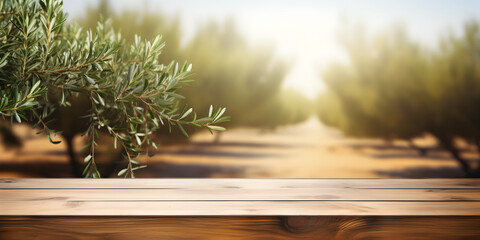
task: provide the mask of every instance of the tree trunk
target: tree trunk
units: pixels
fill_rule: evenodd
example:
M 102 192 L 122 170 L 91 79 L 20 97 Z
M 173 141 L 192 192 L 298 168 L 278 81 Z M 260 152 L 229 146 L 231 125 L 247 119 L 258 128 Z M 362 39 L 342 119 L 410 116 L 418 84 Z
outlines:
M 23 142 L 21 138 L 13 132 L 12 126 L 8 123 L 5 121 L 0 121 L 0 134 L 1 140 L 0 140 L 7 149 L 13 148 L 16 149 L 21 149 L 23 146 Z
M 476 147 L 476 149 L 478 153 L 478 154 L 480 158 L 480 140 L 479 138 L 475 138 L 474 140 L 474 144 Z
M 472 172 L 470 175 L 471 178 L 480 178 L 480 166 L 476 166 L 478 167 L 474 170 Z
M 453 158 L 458 162 L 466 177 L 472 177 L 473 172 L 471 167 L 467 161 L 460 156 L 460 152 L 456 148 L 454 145 L 453 140 L 451 137 L 447 137 L 435 135 L 440 142 L 446 150 L 450 152 Z
M 472 177 L 476 178 L 480 178 L 480 159 L 477 163 L 477 166 L 473 171 L 471 175 L 472 175 Z M 480 140 L 479 138 L 475 138 L 477 139 L 474 139 L 474 142 L 477 148 L 477 151 L 480 158 Z
M 75 151 L 73 145 L 73 136 L 64 136 L 67 146 L 67 150 L 71 167 L 72 167 L 72 173 L 75 177 L 80 178 L 82 177 L 81 168 L 80 164 L 76 161 Z

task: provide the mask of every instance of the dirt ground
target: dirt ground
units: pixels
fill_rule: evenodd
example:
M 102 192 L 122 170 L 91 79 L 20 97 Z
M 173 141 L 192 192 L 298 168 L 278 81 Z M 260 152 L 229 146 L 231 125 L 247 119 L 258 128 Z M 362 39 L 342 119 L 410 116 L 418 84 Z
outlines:
M 222 134 L 220 143 L 213 144 L 214 137 L 207 132 L 194 135 L 190 144 L 161 147 L 154 157 L 140 159 L 149 165 L 146 169 L 139 170 L 137 177 L 165 177 L 182 178 L 195 177 L 199 178 L 216 177 L 265 178 L 420 178 L 443 177 L 461 177 L 462 175 L 455 162 L 448 153 L 436 148 L 435 140 L 428 137 L 415 140 L 416 145 L 432 149 L 423 157 L 406 142 L 399 141 L 387 144 L 379 140 L 366 140 L 346 138 L 338 131 L 326 127 L 313 118 L 299 125 L 281 128 L 274 132 L 264 132 L 254 129 L 232 129 Z M 56 145 L 50 144 L 44 135 L 37 136 L 25 126 L 16 126 L 15 131 L 25 139 L 23 148 L 18 150 L 7 150 L 0 146 L 0 177 L 71 177 L 64 143 Z M 464 154 L 473 160 L 479 157 L 472 151 Z M 81 147 L 82 139 L 78 138 L 76 142 L 77 150 Z

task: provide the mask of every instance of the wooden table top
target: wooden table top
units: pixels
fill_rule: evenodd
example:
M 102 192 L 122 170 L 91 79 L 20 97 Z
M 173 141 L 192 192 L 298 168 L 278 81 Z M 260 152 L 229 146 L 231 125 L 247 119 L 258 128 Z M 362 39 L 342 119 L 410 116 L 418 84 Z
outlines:
M 0 216 L 480 216 L 480 180 L 474 179 L 0 179 Z

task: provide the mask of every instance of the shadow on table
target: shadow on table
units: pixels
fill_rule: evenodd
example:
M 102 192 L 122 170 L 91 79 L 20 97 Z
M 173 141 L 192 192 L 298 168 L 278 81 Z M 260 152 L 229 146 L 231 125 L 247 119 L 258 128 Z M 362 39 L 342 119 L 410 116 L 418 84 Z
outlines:
M 247 167 L 231 166 L 222 166 L 207 164 L 175 164 L 158 161 L 156 162 L 149 163 L 147 168 L 141 169 L 135 172 L 137 177 L 162 178 L 201 178 L 224 177 L 245 177 Z M 0 176 L 12 176 L 38 178 L 70 178 L 72 177 L 70 165 L 66 163 L 38 162 L 33 163 L 0 163 Z M 116 173 L 125 166 L 117 166 L 117 167 L 113 174 L 109 177 L 117 177 Z M 101 173 L 105 172 L 104 165 L 99 163 L 98 167 Z M 103 175 L 102 177 L 108 177 Z
M 438 168 L 430 167 L 412 167 L 408 168 L 394 170 L 378 170 L 372 171 L 376 174 L 380 175 L 381 177 L 392 178 L 460 178 L 464 177 L 463 172 L 457 167 L 436 167 Z

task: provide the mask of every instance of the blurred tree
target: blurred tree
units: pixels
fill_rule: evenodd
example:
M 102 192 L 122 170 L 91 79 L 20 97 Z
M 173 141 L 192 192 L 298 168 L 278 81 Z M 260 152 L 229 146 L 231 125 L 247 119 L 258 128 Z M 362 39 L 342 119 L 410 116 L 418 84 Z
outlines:
M 144 6 L 142 11 L 135 9 L 126 9 L 119 13 L 112 11 L 113 7 L 109 0 L 100 0 L 97 4 L 88 6 L 84 17 L 77 19 L 76 22 L 87 30 L 95 31 L 98 22 L 104 19 L 111 19 L 113 28 L 121 33 L 127 43 L 133 43 L 135 35 L 140 36 L 145 39 L 152 39 L 158 35 L 162 34 L 162 39 L 168 47 L 164 48 L 161 55 L 158 58 L 159 63 L 169 64 L 172 58 L 183 61 L 185 60 L 180 52 L 181 36 L 181 23 L 179 17 L 169 17 L 159 11 L 151 12 L 148 7 L 147 2 L 143 2 Z
M 323 74 L 323 79 L 328 89 L 326 93 L 319 97 L 319 116 L 326 124 L 341 128 L 348 136 L 363 137 L 374 137 L 389 140 L 397 138 L 404 139 L 409 139 L 422 134 L 425 127 L 425 102 L 419 99 L 425 99 L 427 68 L 428 61 L 420 48 L 409 40 L 401 28 L 396 28 L 379 36 L 373 41 L 368 41 L 361 31 L 350 36 L 346 35 L 342 40 L 350 59 L 350 64 L 332 64 Z M 404 124 L 409 122 L 414 122 L 417 124 Z
M 268 101 L 266 101 L 263 105 L 258 107 L 245 121 L 247 126 L 256 127 L 269 130 L 274 130 L 278 127 L 302 122 L 308 119 L 311 114 L 311 101 L 301 93 L 297 91 L 289 89 L 283 89 Z
M 180 19 L 176 18 L 171 18 L 157 11 L 153 13 L 147 10 L 128 10 L 118 13 L 110 11 L 109 0 L 101 0 L 98 5 L 90 7 L 86 16 L 78 21 L 87 28 L 93 28 L 100 15 L 113 19 L 114 27 L 122 32 L 126 39 L 132 39 L 135 32 L 144 38 L 154 34 L 163 34 L 168 48 L 160 57 L 164 56 L 168 61 L 171 56 L 182 56 L 196 67 L 195 82 L 188 87 L 178 90 L 181 94 L 187 97 L 186 103 L 201 111 L 207 111 L 210 105 L 199 102 L 212 100 L 219 103 L 227 108 L 234 121 L 227 123 L 228 127 L 245 126 L 272 129 L 279 125 L 294 124 L 303 121 L 306 117 L 294 117 L 298 112 L 308 113 L 308 104 L 305 97 L 298 93 L 290 95 L 290 101 L 280 100 L 286 98 L 291 91 L 282 92 L 282 84 L 288 70 L 287 63 L 274 60 L 274 48 L 267 46 L 251 46 L 239 32 L 232 18 L 221 24 L 212 20 L 201 27 L 183 49 L 180 42 Z M 178 131 L 173 130 L 173 136 L 165 130 L 160 130 L 156 137 L 164 143 L 171 142 L 186 141 Z M 303 103 L 293 108 L 291 102 Z M 276 121 L 283 121 L 283 123 L 273 123 Z M 191 133 L 196 129 L 189 129 Z M 159 61 L 164 62 L 162 57 Z
M 263 126 L 268 125 L 265 118 L 258 116 L 260 108 L 266 111 L 269 104 L 279 93 L 287 71 L 286 63 L 273 60 L 273 49 L 265 46 L 251 47 L 240 34 L 231 18 L 223 24 L 211 22 L 203 26 L 189 43 L 184 51 L 188 61 L 192 62 L 198 69 L 196 78 L 197 82 L 186 88 L 179 90 L 182 94 L 189 97 L 187 101 L 190 105 L 200 110 L 208 110 L 208 105 L 199 103 L 200 98 L 206 101 L 213 100 L 221 103 L 228 109 L 230 115 L 236 120 L 231 122 L 227 126 Z M 276 114 L 268 116 L 270 118 L 277 118 Z M 285 107 L 278 104 L 274 107 Z
M 431 121 L 426 129 L 439 139 L 440 143 L 451 152 L 453 157 L 460 163 L 464 171 L 470 176 L 480 177 L 480 164 L 476 167 L 470 162 L 463 158 L 455 143 L 455 138 L 461 138 L 476 145 L 480 152 L 480 112 L 478 108 L 480 105 L 480 31 L 478 22 L 470 21 L 465 24 L 462 36 L 457 37 L 452 34 L 442 39 L 440 45 L 440 50 L 433 56 L 431 74 L 428 84 L 428 88 L 432 104 L 430 105 L 431 117 Z
M 76 26 L 64 24 L 67 16 L 63 13 L 63 2 L 55 0 L 12 0 L 0 2 L 0 38 L 4 42 L 0 47 L 0 115 L 4 118 L 21 123 L 22 119 L 35 127 L 41 127 L 39 133 L 45 132 L 51 143 L 60 143 L 51 137 L 61 133 L 67 142 L 68 149 L 75 174 L 80 175 L 73 153 L 72 138 L 80 132 L 87 136 L 88 140 L 84 147 L 88 150 L 88 155 L 84 157 L 85 169 L 82 174 L 87 177 L 100 177 L 95 160 L 97 142 L 100 131 L 107 132 L 123 150 L 127 161 L 127 167 L 121 170 L 118 175 L 134 177 L 134 170 L 144 167 L 134 160 L 145 148 L 152 147 L 157 148 L 155 142 L 150 139 L 150 135 L 158 129 L 175 126 L 186 136 L 183 125 L 208 128 L 210 130 L 223 130 L 225 128 L 211 124 L 222 122 L 228 118 L 220 116 L 226 111 L 221 108 L 216 111 L 210 111 L 207 117 L 198 119 L 192 109 L 184 108 L 181 112 L 177 108 L 178 100 L 183 97 L 176 92 L 184 82 L 188 82 L 191 75 L 191 65 L 172 62 L 167 65 L 158 63 L 158 58 L 164 46 L 159 35 L 152 41 L 145 41 L 136 36 L 132 44 L 126 44 L 121 35 L 112 30 L 111 24 L 98 22 L 94 35 L 91 31 L 84 32 Z
M 455 138 L 461 138 L 478 145 L 480 117 L 477 107 L 480 103 L 479 46 L 480 41 L 477 23 L 470 23 L 466 25 L 464 36 L 460 38 L 450 36 L 442 41 L 441 50 L 435 54 L 422 50 L 419 46 L 408 39 L 403 29 L 398 27 L 378 36 L 373 40 L 368 40 L 361 30 L 346 36 L 342 39 L 350 60 L 349 64 L 333 64 L 323 74 L 323 79 L 328 89 L 318 97 L 318 116 L 326 124 L 341 129 L 347 136 L 374 138 L 382 138 L 387 140 L 398 139 L 408 140 L 426 133 L 433 134 L 458 162 L 467 176 L 479 176 L 479 170 L 463 158 L 454 142 Z

